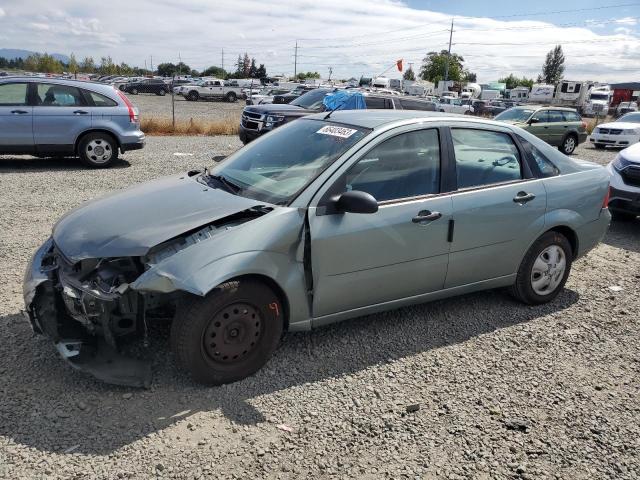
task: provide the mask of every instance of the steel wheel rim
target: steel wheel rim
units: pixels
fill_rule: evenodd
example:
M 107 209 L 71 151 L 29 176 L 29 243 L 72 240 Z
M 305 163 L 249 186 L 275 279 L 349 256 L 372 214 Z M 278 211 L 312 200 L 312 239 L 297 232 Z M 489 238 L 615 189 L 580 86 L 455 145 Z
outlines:
M 217 363 L 228 364 L 242 360 L 251 354 L 258 346 L 262 337 L 264 323 L 259 311 L 255 306 L 242 302 L 228 305 L 216 313 L 209 323 L 203 335 L 203 350 L 210 360 Z
M 98 164 L 102 164 L 107 162 L 111 159 L 113 152 L 112 148 L 109 142 L 103 139 L 94 139 L 87 144 L 85 148 L 85 152 L 88 158 L 93 162 Z
M 573 151 L 575 148 L 575 140 L 572 138 L 574 137 L 568 137 L 565 142 L 565 150 L 568 151 Z
M 564 277 L 566 269 L 566 258 L 564 250 L 559 246 L 554 244 L 547 247 L 539 254 L 534 263 L 532 268 L 530 281 L 533 291 L 538 295 L 544 296 L 553 293 L 561 283 Z

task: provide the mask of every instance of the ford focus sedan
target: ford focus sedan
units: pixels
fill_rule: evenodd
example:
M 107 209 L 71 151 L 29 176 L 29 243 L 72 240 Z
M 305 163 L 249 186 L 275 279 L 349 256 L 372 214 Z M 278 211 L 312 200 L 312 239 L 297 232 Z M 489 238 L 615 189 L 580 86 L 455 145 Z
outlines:
M 163 318 L 172 317 L 170 345 L 177 363 L 198 382 L 213 385 L 239 380 L 257 371 L 271 356 L 285 331 L 302 331 L 370 313 L 486 289 L 507 287 L 515 298 L 529 305 L 552 301 L 564 287 L 573 261 L 599 244 L 611 220 L 607 205 L 610 176 L 602 166 L 571 159 L 522 129 L 499 122 L 433 113 L 370 110 L 337 112 L 306 117 L 267 134 L 209 169 L 192 171 L 152 181 L 83 205 L 60 219 L 48 240 L 36 252 L 27 269 L 24 284 L 25 308 L 34 331 L 49 336 L 62 356 L 74 366 L 110 383 L 147 386 L 151 374 L 147 363 L 122 354 L 127 341 L 145 341 L 148 327 Z

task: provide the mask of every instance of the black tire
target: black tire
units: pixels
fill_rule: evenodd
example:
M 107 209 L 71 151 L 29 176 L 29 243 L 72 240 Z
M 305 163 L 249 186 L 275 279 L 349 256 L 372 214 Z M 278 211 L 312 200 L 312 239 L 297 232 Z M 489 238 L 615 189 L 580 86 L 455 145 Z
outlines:
M 559 148 L 562 153 L 566 155 L 571 155 L 575 150 L 578 145 L 578 138 L 572 134 L 568 134 L 563 140 Z
M 601 143 L 595 143 L 594 146 L 597 149 L 604 149 L 606 145 Z
M 189 297 L 178 307 L 171 329 L 171 347 L 179 367 L 189 373 L 195 381 L 208 385 L 219 385 L 240 380 L 252 375 L 265 364 L 276 349 L 282 335 L 284 322 L 283 307 L 277 295 L 263 283 L 254 280 L 226 281 L 205 297 Z M 256 342 L 250 343 L 256 337 Z
M 119 88 L 120 91 L 125 91 L 125 87 L 124 85 L 120 85 Z
M 517 272 L 516 281 L 510 288 L 509 293 L 516 299 L 523 303 L 533 305 L 546 303 L 552 301 L 564 287 L 570 272 L 572 263 L 573 255 L 571 246 L 567 238 L 563 235 L 557 232 L 549 231 L 537 239 L 527 252 L 524 257 Z M 557 246 L 561 248 L 564 253 L 565 267 L 564 274 L 557 286 L 546 294 L 540 294 L 535 291 L 532 285 L 533 271 L 534 264 L 538 258 L 545 250 L 552 246 Z
M 138 94 L 138 89 L 136 88 L 132 88 L 131 90 L 131 94 L 136 95 Z
M 159 96 L 164 96 L 166 95 L 166 91 L 164 89 L 160 89 L 158 93 Z
M 232 103 L 237 101 L 237 95 L 234 93 L 236 92 L 228 92 L 225 97 L 227 101 L 227 102 Z
M 78 144 L 77 154 L 84 164 L 92 168 L 106 168 L 111 166 L 118 158 L 118 145 L 115 139 L 109 134 L 101 132 L 96 132 L 85 135 Z M 102 150 L 98 151 L 96 147 L 100 147 Z
M 199 99 L 199 95 L 198 92 L 194 91 L 190 91 L 187 95 L 186 98 L 187 100 L 192 101 L 196 101 Z
M 614 221 L 621 221 L 626 222 L 634 220 L 637 216 L 635 214 L 616 210 L 612 210 L 610 209 L 611 216 Z

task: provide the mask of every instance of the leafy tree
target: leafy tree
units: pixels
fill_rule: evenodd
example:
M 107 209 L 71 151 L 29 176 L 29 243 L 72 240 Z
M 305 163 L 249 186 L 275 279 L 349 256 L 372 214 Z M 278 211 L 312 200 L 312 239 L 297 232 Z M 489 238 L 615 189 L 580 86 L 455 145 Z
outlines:
M 256 78 L 263 78 L 267 77 L 267 72 L 264 64 L 260 64 L 256 71 Z
M 447 57 L 449 57 L 448 78 L 450 80 L 459 81 L 463 80 L 463 57 L 457 54 L 453 53 L 449 56 L 447 50 L 442 50 L 441 52 L 429 51 L 423 61 L 420 73 L 420 78 L 437 84 L 439 80 L 444 80 L 447 61 Z
M 250 58 L 246 52 L 245 53 L 243 58 L 242 73 L 245 78 L 250 76 L 251 61 Z
M 111 55 L 106 57 L 101 57 L 100 67 L 98 68 L 98 72 L 103 75 L 116 75 L 118 72 L 118 67 L 112 60 Z
M 406 80 L 415 81 L 416 78 L 413 70 L 410 66 L 404 73 L 403 75 L 403 79 Z
M 252 58 L 251 61 L 249 69 L 249 78 L 257 78 L 257 68 L 255 58 Z
M 297 74 L 296 78 L 300 80 L 311 79 L 320 79 L 321 77 L 319 73 L 317 72 L 301 72 Z
M 74 53 L 70 53 L 69 61 L 67 67 L 68 72 L 77 75 L 77 74 L 79 70 L 79 65 L 75 56 Z
M 506 77 L 498 79 L 498 82 L 506 84 L 506 89 L 512 89 L 518 86 L 525 86 L 531 88 L 534 82 L 534 79 L 529 79 L 525 77 L 520 78 L 511 73 Z
M 464 73 L 464 80 L 467 82 L 473 83 L 477 82 L 477 77 L 476 73 L 465 70 Z
M 80 71 L 86 73 L 92 73 L 96 71 L 95 63 L 93 57 L 85 57 L 82 61 L 80 65 Z
M 548 84 L 557 84 L 562 78 L 565 69 L 564 65 L 565 59 L 561 45 L 556 45 L 552 50 L 547 53 L 545 61 L 542 68 L 542 75 L 538 78 Z
M 217 66 L 211 66 L 207 68 L 202 72 L 202 76 L 210 76 L 225 79 L 227 75 L 227 72 L 221 68 Z

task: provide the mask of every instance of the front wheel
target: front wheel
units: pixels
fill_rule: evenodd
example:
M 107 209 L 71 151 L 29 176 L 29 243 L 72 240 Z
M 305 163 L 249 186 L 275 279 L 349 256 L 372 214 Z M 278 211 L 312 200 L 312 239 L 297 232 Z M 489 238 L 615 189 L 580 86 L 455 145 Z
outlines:
M 227 102 L 232 103 L 237 101 L 237 97 L 235 93 L 233 92 L 229 92 L 228 94 L 227 92 L 226 98 Z
M 179 367 L 189 372 L 195 381 L 208 385 L 218 385 L 241 380 L 253 374 L 265 364 L 277 347 L 283 331 L 283 307 L 277 295 L 263 283 L 254 280 L 226 281 L 205 297 L 192 297 L 186 300 L 178 307 L 171 329 L 171 343 L 173 352 Z
M 138 89 L 136 88 L 132 88 L 131 90 L 131 94 L 136 95 L 138 94 Z
M 196 101 L 199 99 L 199 95 L 196 91 L 192 91 L 187 94 L 186 99 L 190 101 Z
M 164 89 L 160 89 L 158 93 L 159 96 L 165 96 L 166 92 Z
M 532 305 L 546 303 L 552 301 L 559 293 L 563 289 L 571 269 L 573 255 L 571 245 L 565 236 L 557 232 L 551 231 L 540 236 L 526 253 L 517 272 L 516 281 L 510 290 L 510 294 L 521 302 Z
M 561 145 L 560 148 L 561 152 L 565 154 L 566 155 L 570 155 L 574 152 L 577 145 L 577 141 L 575 137 L 572 135 L 568 135 L 564 140 Z

